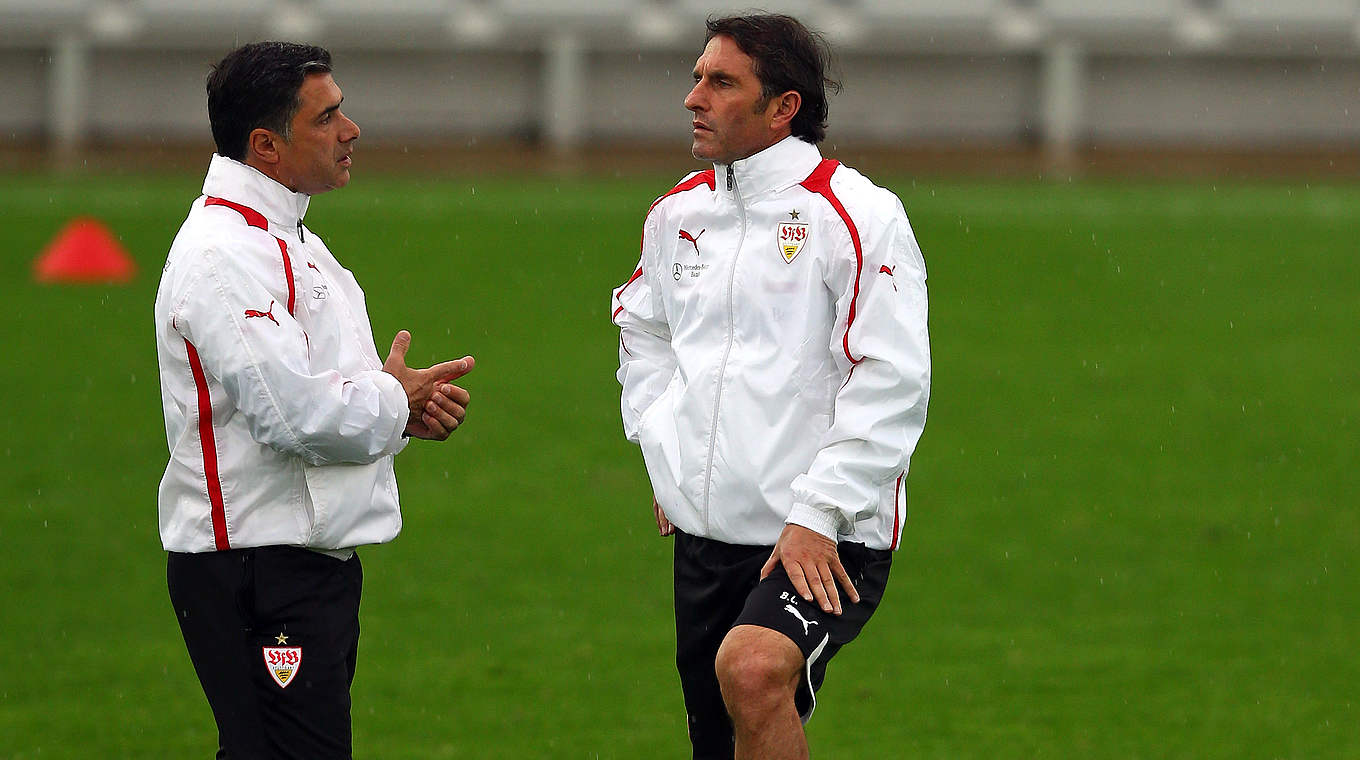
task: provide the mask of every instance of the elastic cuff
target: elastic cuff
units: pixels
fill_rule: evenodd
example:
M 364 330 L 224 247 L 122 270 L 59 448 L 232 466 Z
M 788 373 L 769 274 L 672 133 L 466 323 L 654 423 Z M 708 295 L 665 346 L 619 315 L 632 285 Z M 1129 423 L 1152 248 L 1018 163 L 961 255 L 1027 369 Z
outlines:
M 839 511 L 822 509 L 805 504 L 796 503 L 791 510 L 785 522 L 789 524 L 795 524 L 814 531 L 834 541 L 838 541 L 838 531 L 841 521 L 841 517 Z
M 387 407 L 395 411 L 394 417 L 390 422 L 393 426 L 389 430 L 383 452 L 389 455 L 399 453 L 409 441 L 405 433 L 409 411 L 408 402 L 404 388 L 396 377 L 382 370 L 376 370 L 373 375 L 375 383 L 384 397 Z

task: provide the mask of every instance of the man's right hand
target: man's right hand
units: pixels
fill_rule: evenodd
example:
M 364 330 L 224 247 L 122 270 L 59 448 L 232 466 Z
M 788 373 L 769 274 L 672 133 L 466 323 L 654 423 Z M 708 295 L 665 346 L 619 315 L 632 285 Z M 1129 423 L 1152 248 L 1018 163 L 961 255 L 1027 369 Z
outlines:
M 674 532 L 674 526 L 672 525 L 654 496 L 653 503 L 653 507 L 659 533 L 662 537 L 671 536 Z
M 470 397 L 466 390 L 447 383 L 469 373 L 476 364 L 472 356 L 443 362 L 424 369 L 409 368 L 406 364 L 406 355 L 411 343 L 411 334 L 403 329 L 394 338 L 391 349 L 382 369 L 398 379 L 407 395 L 409 411 L 407 434 L 415 437 L 443 441 L 464 421 Z

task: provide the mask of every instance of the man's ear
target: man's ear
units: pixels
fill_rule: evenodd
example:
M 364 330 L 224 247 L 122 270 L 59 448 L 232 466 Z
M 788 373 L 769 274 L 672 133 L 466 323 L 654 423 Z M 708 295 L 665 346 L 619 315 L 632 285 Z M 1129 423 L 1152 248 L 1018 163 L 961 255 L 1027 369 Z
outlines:
M 261 163 L 268 165 L 277 164 L 280 160 L 278 143 L 282 141 L 281 136 L 269 130 L 262 128 L 255 128 L 248 137 L 247 150 L 247 158 L 253 158 Z
M 775 131 L 781 130 L 789 126 L 792 120 L 797 114 L 801 106 L 801 96 L 797 91 L 791 90 L 771 99 L 771 105 L 772 109 L 769 114 L 771 129 Z

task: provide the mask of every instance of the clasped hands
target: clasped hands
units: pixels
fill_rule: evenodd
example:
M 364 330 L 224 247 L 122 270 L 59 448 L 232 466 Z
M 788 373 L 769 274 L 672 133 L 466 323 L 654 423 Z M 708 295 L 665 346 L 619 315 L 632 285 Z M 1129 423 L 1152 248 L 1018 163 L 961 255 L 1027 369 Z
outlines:
M 471 371 L 476 363 L 472 356 L 442 362 L 424 369 L 411 368 L 406 365 L 406 355 L 411 343 L 411 334 L 401 329 L 394 338 L 391 349 L 382 369 L 400 381 L 407 395 L 410 413 L 405 433 L 410 437 L 440 441 L 446 440 L 464 421 L 470 398 L 468 391 L 450 383 Z

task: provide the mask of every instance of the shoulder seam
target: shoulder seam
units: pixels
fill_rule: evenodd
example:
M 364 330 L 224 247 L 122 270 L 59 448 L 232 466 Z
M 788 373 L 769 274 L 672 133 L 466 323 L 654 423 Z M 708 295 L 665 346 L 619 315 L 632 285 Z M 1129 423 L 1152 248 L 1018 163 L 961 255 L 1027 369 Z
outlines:
M 268 232 L 268 221 L 264 215 L 252 208 L 232 201 L 212 196 L 207 196 L 203 207 L 219 206 L 230 209 L 240 214 L 248 225 Z
M 693 189 L 701 185 L 707 185 L 710 190 L 716 189 L 716 182 L 714 170 L 710 169 L 698 172 L 677 184 L 670 190 L 656 199 L 651 205 L 646 216 L 650 217 L 652 211 L 663 201 L 673 195 Z

